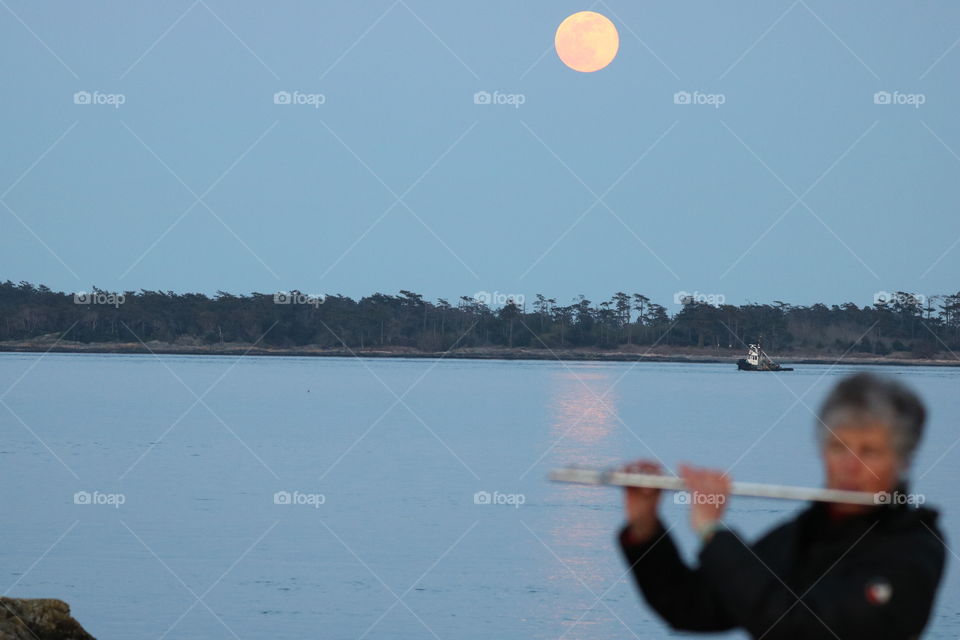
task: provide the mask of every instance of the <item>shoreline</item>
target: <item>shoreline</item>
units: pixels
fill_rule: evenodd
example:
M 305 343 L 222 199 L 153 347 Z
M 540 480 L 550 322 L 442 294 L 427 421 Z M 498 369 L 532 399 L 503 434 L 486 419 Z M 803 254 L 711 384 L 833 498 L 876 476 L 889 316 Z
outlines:
M 534 361 L 540 360 L 596 362 L 654 362 L 735 364 L 745 354 L 729 350 L 719 353 L 714 349 L 673 349 L 662 347 L 651 349 L 636 347 L 605 351 L 584 349 L 466 348 L 450 352 L 430 352 L 408 347 L 348 349 L 322 348 L 308 345 L 301 347 L 263 347 L 233 343 L 209 346 L 153 342 L 144 345 L 140 343 L 82 343 L 69 341 L 44 340 L 0 342 L 0 353 L 88 353 L 92 354 L 242 356 L 333 357 L 460 359 Z M 841 362 L 846 365 L 960 367 L 960 359 L 943 354 L 936 358 L 925 359 L 906 356 L 880 356 L 872 354 L 848 353 Z M 781 354 L 774 359 L 781 364 L 833 365 L 837 362 L 839 354 L 815 353 Z

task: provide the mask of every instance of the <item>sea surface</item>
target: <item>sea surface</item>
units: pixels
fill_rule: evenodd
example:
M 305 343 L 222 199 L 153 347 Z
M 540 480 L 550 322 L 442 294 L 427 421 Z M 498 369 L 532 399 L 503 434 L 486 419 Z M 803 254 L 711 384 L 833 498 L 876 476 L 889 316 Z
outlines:
M 651 457 L 672 469 L 684 461 L 728 470 L 736 480 L 819 486 L 822 474 L 814 439 L 814 413 L 830 387 L 842 376 L 867 367 L 800 366 L 792 373 L 747 373 L 719 364 L 537 362 L 456 360 L 52 354 L 0 354 L 0 591 L 12 597 L 54 597 L 68 601 L 76 618 L 97 638 L 346 638 L 651 639 L 675 637 L 641 600 L 614 542 L 624 517 L 620 490 L 549 483 L 548 470 L 567 464 L 604 466 Z M 960 368 L 876 367 L 915 387 L 929 406 L 930 423 L 913 471 L 913 489 L 941 511 L 941 524 L 952 550 L 926 638 L 960 638 Z M 803 507 L 801 503 L 733 497 L 726 520 L 744 536 L 754 538 Z M 697 544 L 687 522 L 687 508 L 665 495 L 661 510 L 688 559 L 695 559 Z M 744 638 L 734 631 L 714 637 Z

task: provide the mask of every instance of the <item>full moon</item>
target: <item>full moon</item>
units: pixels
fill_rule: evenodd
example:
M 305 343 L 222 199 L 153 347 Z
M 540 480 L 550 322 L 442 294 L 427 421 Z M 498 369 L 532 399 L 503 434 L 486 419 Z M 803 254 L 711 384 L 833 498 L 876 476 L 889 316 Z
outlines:
M 562 62 L 572 69 L 582 72 L 593 72 L 604 68 L 615 58 L 619 45 L 619 37 L 616 27 L 607 17 L 593 11 L 581 11 L 566 18 L 558 27 L 555 38 L 555 47 L 558 55 Z

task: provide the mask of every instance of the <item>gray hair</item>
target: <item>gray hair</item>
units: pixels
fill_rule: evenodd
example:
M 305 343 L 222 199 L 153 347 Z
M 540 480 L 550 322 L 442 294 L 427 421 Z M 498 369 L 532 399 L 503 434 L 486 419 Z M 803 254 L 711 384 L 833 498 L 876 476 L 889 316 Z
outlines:
M 818 440 L 823 444 L 833 428 L 842 425 L 852 426 L 867 421 L 879 421 L 889 426 L 892 432 L 894 447 L 905 469 L 909 467 L 922 436 L 927 412 L 918 396 L 910 389 L 893 378 L 867 373 L 859 373 L 841 380 L 828 396 L 820 410 L 817 431 Z

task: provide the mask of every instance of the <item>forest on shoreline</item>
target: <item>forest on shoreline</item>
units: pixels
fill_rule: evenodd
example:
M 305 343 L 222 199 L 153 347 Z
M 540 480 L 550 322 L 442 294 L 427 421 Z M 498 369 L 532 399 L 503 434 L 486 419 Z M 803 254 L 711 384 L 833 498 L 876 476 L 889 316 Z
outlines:
M 298 291 L 236 295 L 221 291 L 214 295 L 152 291 L 109 292 L 95 288 L 87 294 L 55 292 L 45 286 L 7 281 L 0 284 L 0 342 L 21 342 L 51 338 L 87 344 L 154 342 L 183 345 L 255 344 L 264 348 L 377 349 L 401 348 L 431 353 L 462 349 L 574 349 L 613 350 L 646 347 L 741 349 L 762 337 L 765 350 L 780 353 L 859 353 L 880 356 L 903 352 L 914 358 L 931 358 L 942 352 L 960 351 L 960 293 L 926 297 L 904 292 L 885 294 L 872 305 L 841 304 L 800 306 L 778 301 L 771 304 L 717 305 L 690 296 L 681 300 L 681 308 L 671 316 L 665 307 L 640 294 L 617 293 L 598 304 L 580 296 L 567 305 L 538 294 L 533 302 L 508 298 L 502 305 L 491 306 L 480 296 L 432 302 L 404 289 L 396 295 L 377 293 L 356 300 L 340 295 L 308 295 Z

